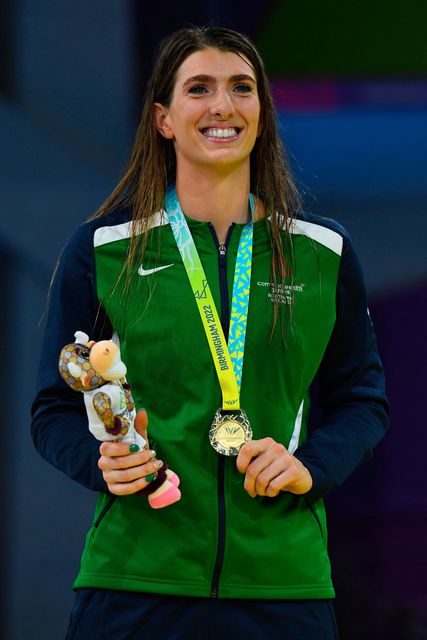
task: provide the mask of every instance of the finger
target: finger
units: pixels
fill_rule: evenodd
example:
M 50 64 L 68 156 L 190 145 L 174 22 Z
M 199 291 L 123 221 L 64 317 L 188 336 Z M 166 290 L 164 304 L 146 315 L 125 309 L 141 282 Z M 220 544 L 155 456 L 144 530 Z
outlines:
M 256 494 L 261 496 L 277 494 L 282 488 L 284 481 L 283 479 L 289 471 L 288 466 L 289 464 L 285 457 L 280 458 L 275 460 L 260 472 L 256 478 L 255 489 Z M 276 482 L 279 476 L 281 479 L 281 483 Z M 273 493 L 268 493 L 269 486 Z M 274 492 L 277 487 L 277 491 L 275 494 Z
M 104 455 L 99 458 L 98 462 L 98 466 L 102 471 L 106 470 L 125 469 L 140 466 L 155 458 L 156 454 L 155 450 L 142 450 L 136 453 L 130 454 L 128 444 L 127 452 L 122 456 L 108 456 Z
M 302 495 L 308 492 L 312 488 L 313 484 L 312 476 L 306 467 L 293 458 L 292 462 L 279 474 L 275 477 L 271 479 L 268 485 L 265 489 L 265 495 L 270 496 L 276 495 L 281 491 L 286 491 L 298 495 Z
M 109 457 L 128 456 L 132 453 L 129 448 L 130 444 L 129 442 L 109 441 L 104 441 L 100 446 L 99 450 L 101 455 L 104 455 Z
M 125 469 L 121 469 L 105 470 L 103 473 L 104 480 L 108 485 L 113 484 L 131 483 L 142 478 L 146 479 L 148 477 L 152 474 L 156 474 L 163 465 L 162 460 L 154 460 L 142 465 Z
M 264 495 L 264 490 L 268 484 L 269 479 L 271 478 L 270 473 L 278 474 L 284 467 L 285 461 L 290 455 L 284 446 L 270 438 L 259 441 L 264 448 L 261 453 L 255 458 L 253 458 L 247 468 L 245 476 L 244 487 L 250 496 L 260 495 Z M 277 461 L 279 461 L 270 472 L 265 471 L 269 466 Z M 262 484 L 258 480 L 260 474 L 264 474 Z
M 278 443 L 275 443 L 271 445 L 251 461 L 246 471 L 246 476 L 257 478 L 268 466 L 277 461 L 281 461 L 282 467 L 283 468 L 284 461 L 289 455 L 284 446 Z
M 310 491 L 313 485 L 313 479 L 308 469 L 304 465 L 294 458 L 294 463 L 287 468 L 284 473 L 284 477 L 281 480 L 281 491 L 287 491 L 296 495 L 302 495 Z M 277 485 L 277 479 L 274 478 L 273 487 Z
M 110 493 L 120 496 L 129 495 L 136 493 L 150 484 L 144 478 L 140 478 L 132 482 L 116 483 L 107 483 Z
M 148 440 L 147 431 L 148 421 L 148 417 L 147 413 L 144 409 L 140 409 L 137 413 L 135 419 L 134 425 L 137 432 L 146 440 Z
M 282 491 L 286 491 L 286 487 L 288 486 L 289 482 L 289 471 L 287 470 L 282 472 L 282 473 L 271 479 L 266 488 L 264 495 L 270 497 L 274 497 L 278 495 Z
M 273 462 L 274 458 L 271 450 L 267 450 L 255 458 L 252 459 L 245 474 L 244 485 L 245 490 L 253 497 L 257 494 L 257 481 L 260 474 Z
M 238 470 L 242 473 L 246 473 L 247 469 L 253 458 L 257 456 L 261 453 L 270 445 L 275 442 L 272 438 L 265 438 L 263 439 L 250 441 L 244 444 L 240 450 L 236 460 L 236 465 Z

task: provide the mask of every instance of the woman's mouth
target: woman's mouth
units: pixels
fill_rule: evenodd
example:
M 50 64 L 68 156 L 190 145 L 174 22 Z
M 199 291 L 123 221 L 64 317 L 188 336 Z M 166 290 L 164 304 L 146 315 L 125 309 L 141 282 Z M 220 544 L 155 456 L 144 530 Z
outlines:
M 202 134 L 206 137 L 213 140 L 218 140 L 231 139 L 237 137 L 241 129 L 235 127 L 221 128 L 216 128 L 212 127 L 210 128 L 206 128 L 201 130 Z

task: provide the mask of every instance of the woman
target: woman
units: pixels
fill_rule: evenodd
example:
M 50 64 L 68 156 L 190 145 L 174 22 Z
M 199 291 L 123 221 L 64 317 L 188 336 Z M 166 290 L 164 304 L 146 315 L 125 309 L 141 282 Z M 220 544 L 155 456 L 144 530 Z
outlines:
M 327 550 L 323 496 L 342 483 L 380 440 L 388 423 L 382 371 L 358 263 L 346 232 L 333 221 L 302 213 L 278 137 L 268 84 L 260 57 L 247 37 L 225 28 L 182 29 L 163 43 L 151 78 L 131 160 L 125 176 L 95 217 L 76 232 L 62 254 L 54 281 L 40 371 L 39 390 L 33 409 L 33 434 L 36 447 L 47 460 L 89 488 L 100 492 L 94 521 L 84 551 L 68 638 L 209 638 L 228 631 L 234 638 L 266 638 L 278 632 L 288 639 L 337 638 L 331 600 L 334 596 Z M 58 353 L 79 329 L 97 341 L 117 332 L 137 407 L 147 409 L 137 415 L 137 429 L 145 435 L 147 419 L 151 448 L 134 453 L 126 443 L 97 443 L 89 433 L 82 397 L 64 386 L 57 371 Z M 180 476 L 182 497 L 175 505 L 153 512 L 138 493 L 161 467 L 163 457 Z M 309 392 L 316 377 L 324 416 L 319 428 L 308 433 Z

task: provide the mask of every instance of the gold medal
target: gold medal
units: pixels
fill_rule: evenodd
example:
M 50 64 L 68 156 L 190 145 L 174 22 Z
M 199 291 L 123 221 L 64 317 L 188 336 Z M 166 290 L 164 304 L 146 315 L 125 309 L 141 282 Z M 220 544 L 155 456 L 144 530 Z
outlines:
M 210 442 L 213 448 L 219 453 L 226 456 L 237 456 L 242 446 L 247 442 L 252 439 L 252 430 L 249 421 L 245 412 L 241 409 L 237 412 L 223 412 L 222 409 L 218 409 L 215 414 L 209 433 Z

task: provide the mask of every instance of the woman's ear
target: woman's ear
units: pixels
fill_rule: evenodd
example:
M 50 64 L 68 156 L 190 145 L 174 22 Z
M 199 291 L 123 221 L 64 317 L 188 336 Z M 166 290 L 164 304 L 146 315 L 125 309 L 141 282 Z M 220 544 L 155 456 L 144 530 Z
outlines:
M 154 119 L 155 125 L 157 129 L 162 136 L 167 139 L 173 139 L 174 135 L 169 123 L 168 114 L 168 110 L 165 106 L 160 103 L 154 103 Z

